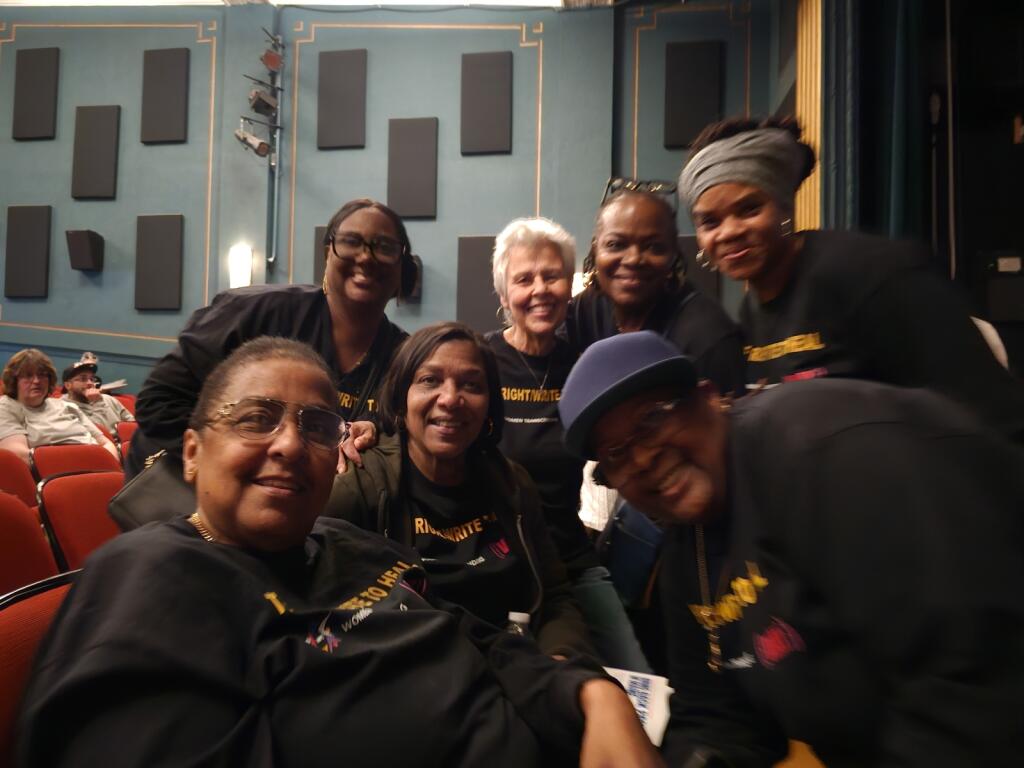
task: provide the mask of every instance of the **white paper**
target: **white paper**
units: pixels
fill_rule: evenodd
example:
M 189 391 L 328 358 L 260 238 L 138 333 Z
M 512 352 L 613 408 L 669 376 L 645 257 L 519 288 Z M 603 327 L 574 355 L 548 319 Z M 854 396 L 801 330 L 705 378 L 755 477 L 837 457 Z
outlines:
M 669 681 L 664 677 L 608 667 L 604 667 L 606 672 L 620 682 L 626 691 L 649 738 L 654 746 L 660 746 L 669 720 L 669 700 L 673 690 L 669 685 Z

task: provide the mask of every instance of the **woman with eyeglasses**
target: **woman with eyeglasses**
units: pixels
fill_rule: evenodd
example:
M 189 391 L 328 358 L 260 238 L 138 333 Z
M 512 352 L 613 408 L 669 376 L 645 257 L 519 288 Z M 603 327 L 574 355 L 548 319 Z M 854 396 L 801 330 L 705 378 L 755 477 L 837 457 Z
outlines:
M 613 179 L 608 184 L 597 218 L 589 252 L 583 264 L 587 288 L 572 300 L 567 319 L 569 338 L 579 353 L 597 340 L 626 332 L 650 329 L 662 334 L 695 361 L 701 376 L 714 382 L 722 394 L 742 393 L 745 379 L 741 337 L 737 328 L 717 302 L 703 295 L 685 280 L 674 207 L 675 187 L 674 183 Z
M 357 199 L 344 204 L 330 220 L 324 240 L 325 268 L 322 286 L 304 285 L 256 286 L 225 291 L 192 315 L 173 350 L 156 364 L 138 396 L 135 410 L 140 429 L 132 441 L 129 472 L 139 472 L 146 457 L 163 448 L 173 456 L 180 455 L 182 436 L 204 379 L 213 367 L 242 342 L 264 334 L 299 339 L 311 345 L 327 362 L 337 379 L 340 410 L 348 421 L 369 419 L 376 408 L 376 391 L 395 350 L 407 334 L 388 320 L 384 311 L 389 299 L 410 295 L 417 275 L 408 236 L 401 218 L 386 205 L 367 199 Z
M 935 270 L 923 248 L 854 232 L 796 230 L 793 219 L 796 192 L 815 164 L 814 151 L 801 140 L 800 126 L 791 118 L 756 120 L 739 118 L 708 125 L 695 141 L 692 154 L 680 176 L 679 195 L 690 210 L 701 252 L 698 259 L 732 279 L 746 281 L 750 289 L 744 297 L 739 320 L 746 337 L 747 381 L 775 383 L 826 376 L 869 379 L 896 385 L 933 388 L 960 402 L 1001 433 L 1024 443 L 1024 388 L 997 362 L 949 280 Z
M 29 464 L 32 449 L 41 445 L 74 444 L 98 444 L 120 461 L 120 456 L 116 447 L 81 409 L 73 403 L 49 396 L 57 382 L 56 369 L 47 355 L 36 348 L 26 348 L 12 355 L 2 372 L 3 394 L 0 398 L 0 450 L 10 451 Z
M 465 325 L 449 322 L 429 326 L 414 333 L 401 347 L 380 391 L 380 415 L 383 434 L 377 446 L 362 454 L 362 466 L 339 476 L 325 514 L 340 517 L 415 548 L 423 559 L 429 578 L 440 597 L 462 606 L 491 623 L 504 626 L 512 613 L 524 614 L 542 650 L 553 655 L 594 654 L 584 622 L 573 599 L 563 563 L 548 532 L 536 488 L 523 468 L 508 461 L 497 448 L 504 429 L 501 383 L 494 353 L 485 340 Z
M 341 419 L 332 372 L 308 346 L 280 338 L 261 338 L 242 345 L 207 376 L 184 440 L 184 474 L 196 490 L 196 504 L 171 520 L 123 534 L 95 553 L 75 582 L 41 649 L 23 701 L 19 729 L 21 766 L 94 765 L 391 766 L 661 765 L 622 690 L 586 661 L 554 662 L 523 639 L 487 625 L 468 613 L 436 602 L 415 552 L 339 520 L 316 519 L 333 487 Z

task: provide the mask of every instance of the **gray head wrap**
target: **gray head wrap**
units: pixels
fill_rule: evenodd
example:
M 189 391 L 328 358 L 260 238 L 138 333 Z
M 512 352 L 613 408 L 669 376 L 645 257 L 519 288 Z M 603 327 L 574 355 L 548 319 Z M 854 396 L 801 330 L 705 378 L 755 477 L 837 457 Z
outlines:
M 793 198 L 800 183 L 805 158 L 798 143 L 788 131 L 776 128 L 760 128 L 715 141 L 692 156 L 681 172 L 678 188 L 680 199 L 691 209 L 702 194 L 712 186 L 732 182 L 752 185 L 764 191 L 785 209 L 793 208 Z

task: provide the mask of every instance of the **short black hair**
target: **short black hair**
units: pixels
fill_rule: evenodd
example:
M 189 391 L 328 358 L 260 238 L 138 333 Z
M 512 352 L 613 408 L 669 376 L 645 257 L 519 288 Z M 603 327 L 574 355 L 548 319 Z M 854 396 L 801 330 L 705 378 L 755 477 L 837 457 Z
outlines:
M 468 326 L 457 322 L 442 322 L 421 329 L 410 336 L 398 350 L 382 383 L 378 399 L 378 414 L 382 428 L 392 435 L 402 426 L 407 408 L 407 398 L 416 370 L 443 344 L 450 341 L 468 341 L 474 345 L 483 362 L 489 396 L 488 415 L 491 426 L 483 430 L 473 445 L 481 448 L 497 444 L 501 437 L 504 414 L 499 372 L 494 352 L 484 338 Z
M 261 336 L 243 343 L 213 369 L 204 382 L 196 405 L 190 417 L 189 427 L 200 431 L 209 421 L 212 409 L 218 406 L 235 372 L 246 365 L 277 359 L 305 362 L 321 370 L 331 393 L 329 410 L 338 412 L 338 400 L 332 373 L 322 357 L 307 344 L 283 337 Z

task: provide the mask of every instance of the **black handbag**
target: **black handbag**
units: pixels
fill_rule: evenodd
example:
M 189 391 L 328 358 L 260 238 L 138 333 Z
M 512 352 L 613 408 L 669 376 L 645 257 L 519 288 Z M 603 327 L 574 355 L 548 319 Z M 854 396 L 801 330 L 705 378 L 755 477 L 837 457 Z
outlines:
M 181 514 L 191 513 L 196 507 L 195 489 L 183 479 L 183 464 L 180 459 L 162 450 L 146 458 L 144 469 L 127 483 L 109 502 L 108 513 L 122 531 L 128 531 L 151 522 L 162 522 Z

